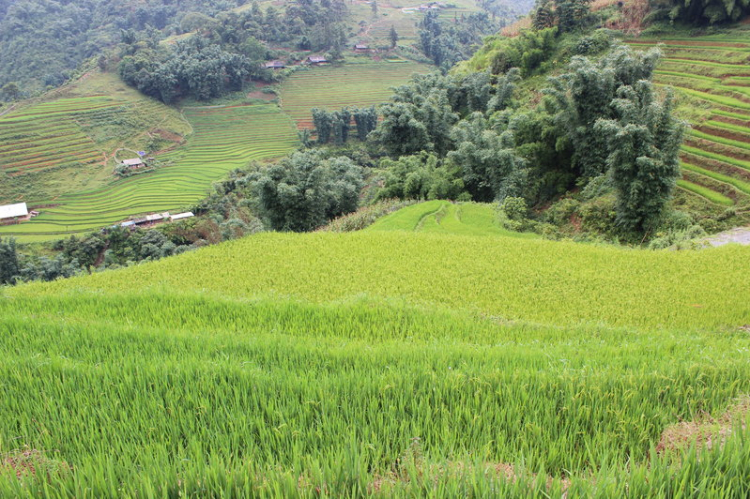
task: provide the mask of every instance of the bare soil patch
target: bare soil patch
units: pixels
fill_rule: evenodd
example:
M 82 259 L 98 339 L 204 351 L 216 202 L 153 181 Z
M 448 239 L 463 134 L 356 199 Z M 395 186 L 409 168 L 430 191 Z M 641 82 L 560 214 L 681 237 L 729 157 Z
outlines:
M 703 412 L 695 421 L 684 421 L 667 427 L 663 432 L 655 451 L 660 454 L 676 452 L 687 450 L 694 444 L 698 447 L 704 447 L 709 449 L 717 445 L 722 446 L 733 432 L 745 428 L 747 417 L 750 412 L 750 397 L 745 397 L 739 400 L 724 413 L 717 418 Z

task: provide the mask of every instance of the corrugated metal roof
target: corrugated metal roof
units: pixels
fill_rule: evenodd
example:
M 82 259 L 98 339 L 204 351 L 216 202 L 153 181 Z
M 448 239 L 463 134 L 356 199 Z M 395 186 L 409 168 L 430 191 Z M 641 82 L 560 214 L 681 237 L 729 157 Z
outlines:
M 127 159 L 123 160 L 123 164 L 127 166 L 133 166 L 138 165 L 143 163 L 141 159 L 137 158 L 133 158 L 135 159 Z
M 171 218 L 172 221 L 184 219 L 194 217 L 194 214 L 191 212 L 184 212 L 186 213 L 175 214 L 177 215 L 172 215 Z
M 26 203 L 20 203 L 8 205 L 0 206 L 0 219 L 19 217 L 28 215 L 28 211 Z

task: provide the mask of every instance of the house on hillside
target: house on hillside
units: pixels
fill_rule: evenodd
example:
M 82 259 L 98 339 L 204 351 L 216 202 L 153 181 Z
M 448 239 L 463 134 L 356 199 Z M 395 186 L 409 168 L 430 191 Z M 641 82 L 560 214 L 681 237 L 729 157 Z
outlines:
M 314 65 L 327 63 L 328 62 L 326 58 L 322 56 L 309 56 L 307 60 L 309 64 L 314 64 Z
M 122 161 L 122 165 L 128 168 L 133 169 L 137 169 L 146 166 L 142 159 L 140 158 L 134 158 L 130 159 L 126 159 Z
M 359 53 L 366 53 L 370 50 L 368 45 L 362 44 L 358 44 L 354 45 L 354 52 Z
M 286 65 L 283 61 L 278 60 L 274 60 L 266 63 L 265 66 L 266 69 L 271 69 L 275 70 L 279 69 L 283 69 L 287 66 Z
M 16 224 L 22 222 L 27 221 L 32 217 L 28 210 L 26 203 L 13 204 L 0 206 L 0 225 L 5 225 Z

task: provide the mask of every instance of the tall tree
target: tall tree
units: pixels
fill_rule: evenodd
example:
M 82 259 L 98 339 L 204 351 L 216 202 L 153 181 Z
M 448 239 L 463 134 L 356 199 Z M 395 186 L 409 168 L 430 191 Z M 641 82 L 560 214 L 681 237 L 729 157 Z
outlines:
M 20 89 L 17 83 L 13 82 L 8 82 L 10 83 L 5 84 L 0 91 L 3 95 L 5 95 L 8 100 L 14 101 L 18 99 L 20 95 Z
M 4 240 L 0 237 L 0 284 L 13 284 L 19 275 L 20 271 L 15 239 L 11 238 Z
M 593 127 L 598 119 L 613 119 L 615 111 L 612 104 L 619 88 L 623 86 L 634 85 L 637 81 L 651 78 L 661 53 L 655 49 L 642 53 L 637 53 L 626 47 L 618 47 L 598 62 L 579 56 L 573 58 L 569 67 L 569 73 L 549 80 L 552 86 L 544 91 L 553 98 L 548 102 L 555 114 L 555 120 L 562 136 L 566 137 L 573 149 L 573 168 L 584 177 L 594 177 L 604 173 L 607 168 L 606 161 L 609 154 L 608 139 Z
M 607 137 L 610 151 L 607 161 L 617 193 L 617 221 L 627 229 L 644 232 L 656 225 L 672 193 L 679 175 L 679 150 L 687 125 L 673 116 L 673 95 L 670 88 L 664 101 L 657 101 L 652 83 L 641 79 L 632 86 L 622 86 L 612 104 L 617 118 L 608 120 L 599 120 L 594 129 Z
M 399 36 L 396 30 L 394 25 L 392 25 L 389 34 L 389 39 L 391 44 L 391 48 L 395 48 L 399 39 Z

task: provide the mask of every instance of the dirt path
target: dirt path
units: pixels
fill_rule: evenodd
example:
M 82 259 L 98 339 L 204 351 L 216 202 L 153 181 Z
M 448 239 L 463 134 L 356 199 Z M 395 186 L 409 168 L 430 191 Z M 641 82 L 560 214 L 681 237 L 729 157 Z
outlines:
M 708 245 L 715 247 L 721 246 L 730 243 L 737 243 L 745 245 L 750 245 L 750 227 L 740 227 L 714 235 L 704 240 Z

